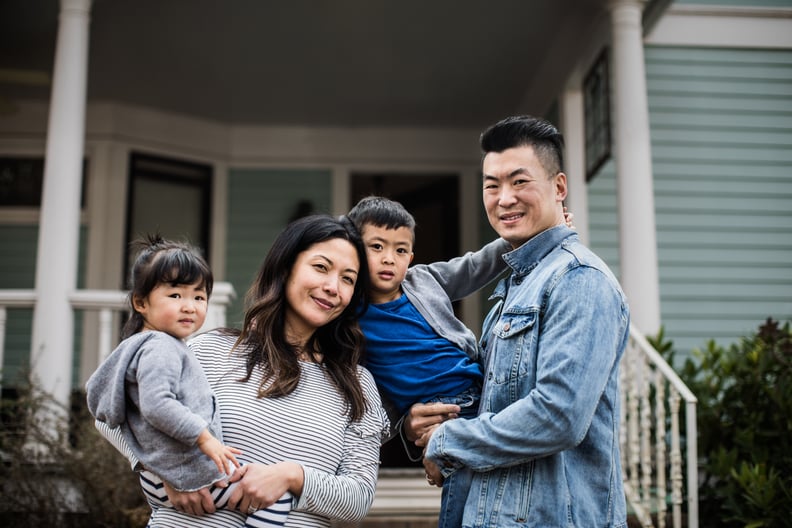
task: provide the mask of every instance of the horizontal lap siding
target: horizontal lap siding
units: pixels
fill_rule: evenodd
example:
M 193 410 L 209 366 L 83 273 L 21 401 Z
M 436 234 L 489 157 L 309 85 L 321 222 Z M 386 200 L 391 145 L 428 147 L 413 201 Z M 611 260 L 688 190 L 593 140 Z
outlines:
M 702 347 L 712 338 L 725 346 L 754 331 L 768 316 L 785 321 L 792 319 L 792 110 L 792 51 L 703 49 L 648 47 L 646 51 L 660 282 L 662 324 L 678 350 L 685 352 Z M 592 213 L 592 245 L 607 257 L 618 260 L 615 178 L 611 161 L 590 186 Z
M 38 225 L 2 225 L 0 229 L 0 283 L 0 289 L 35 289 L 35 279 L 36 257 L 38 238 Z M 33 308 L 8 308 L 7 313 L 3 359 L 0 372 L 3 387 L 18 387 L 26 384 L 30 370 L 30 352 L 32 340 L 32 330 Z M 79 351 L 82 346 L 82 312 L 78 310 L 75 314 L 74 323 L 74 339 L 72 381 L 72 388 L 79 388 Z M 78 262 L 78 288 L 84 288 L 85 279 L 86 243 L 87 227 L 81 226 L 80 231 Z
M 615 166 L 612 159 L 605 163 L 597 175 L 588 185 L 589 226 L 590 246 L 610 267 L 617 277 L 620 276 L 619 241 L 619 225 L 615 170 Z
M 0 227 L 0 289 L 33 289 L 35 281 L 35 260 L 38 232 L 38 225 L 11 225 Z M 29 308 L 9 308 L 7 314 L 4 355 L 1 374 L 3 386 L 18 386 L 26 377 L 29 370 L 29 358 L 30 354 L 33 310 Z

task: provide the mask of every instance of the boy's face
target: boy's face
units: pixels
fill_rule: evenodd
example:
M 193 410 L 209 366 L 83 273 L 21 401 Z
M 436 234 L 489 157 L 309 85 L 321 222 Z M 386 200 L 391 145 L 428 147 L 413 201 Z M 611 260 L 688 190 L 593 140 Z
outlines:
M 389 229 L 368 224 L 362 229 L 362 236 L 366 249 L 370 278 L 370 301 L 375 304 L 380 304 L 398 299 L 401 295 L 401 284 L 405 277 L 408 268 L 413 258 L 413 232 L 407 227 L 402 227 L 395 229 Z

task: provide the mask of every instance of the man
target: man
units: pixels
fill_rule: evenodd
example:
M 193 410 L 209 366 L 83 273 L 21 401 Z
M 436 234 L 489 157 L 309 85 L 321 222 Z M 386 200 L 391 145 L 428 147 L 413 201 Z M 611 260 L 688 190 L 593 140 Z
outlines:
M 566 176 L 562 171 L 563 136 L 549 123 L 530 116 L 509 117 L 488 128 L 481 136 L 484 204 L 490 224 L 514 249 L 503 257 L 512 272 L 497 285 L 493 297 L 498 301 L 484 321 L 481 341 L 485 382 L 477 418 L 439 422 L 456 409 L 438 404 L 413 407 L 405 425 L 407 436 L 425 447 L 424 464 L 429 482 L 438 484 L 458 470 L 473 472 L 472 483 L 465 502 L 459 501 L 465 527 L 558 526 L 593 527 L 626 527 L 626 511 L 619 451 L 619 411 L 618 366 L 628 338 L 629 313 L 623 292 L 607 266 L 580 242 L 576 233 L 564 225 L 563 202 L 567 194 Z

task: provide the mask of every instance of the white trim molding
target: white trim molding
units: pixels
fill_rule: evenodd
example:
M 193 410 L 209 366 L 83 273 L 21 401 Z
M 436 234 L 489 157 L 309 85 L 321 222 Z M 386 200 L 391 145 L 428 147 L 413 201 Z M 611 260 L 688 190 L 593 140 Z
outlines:
M 776 48 L 787 49 L 792 48 L 792 8 L 764 8 L 752 7 L 688 5 L 673 5 L 665 13 L 645 39 L 645 44 L 708 47 L 761 48 Z

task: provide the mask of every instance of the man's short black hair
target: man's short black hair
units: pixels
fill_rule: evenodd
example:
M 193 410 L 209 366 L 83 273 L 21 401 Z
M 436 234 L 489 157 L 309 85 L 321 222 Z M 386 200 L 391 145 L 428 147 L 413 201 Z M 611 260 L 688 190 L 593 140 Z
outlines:
M 552 177 L 563 170 L 563 154 L 564 142 L 562 134 L 548 121 L 528 115 L 506 117 L 488 128 L 481 134 L 480 143 L 484 156 L 491 152 L 499 153 L 511 148 L 526 146 L 531 146 L 548 174 Z

